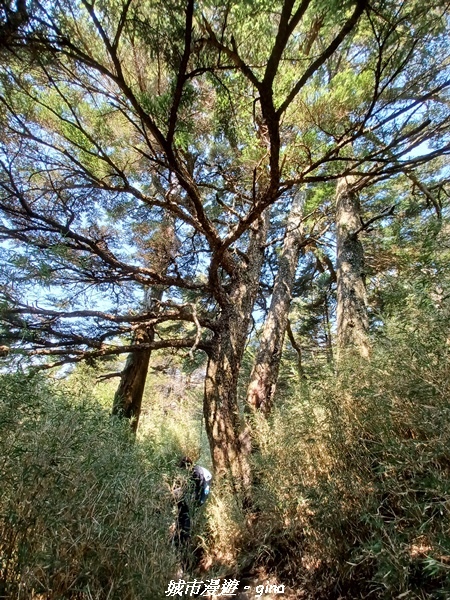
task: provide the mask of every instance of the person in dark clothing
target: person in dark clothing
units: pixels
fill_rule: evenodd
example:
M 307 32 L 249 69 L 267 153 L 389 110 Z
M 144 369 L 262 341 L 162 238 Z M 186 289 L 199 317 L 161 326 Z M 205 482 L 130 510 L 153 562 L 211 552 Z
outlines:
M 185 457 L 180 461 L 179 466 L 188 470 L 189 474 L 187 484 L 184 489 L 178 489 L 177 510 L 177 519 L 174 540 L 176 546 L 181 550 L 186 550 L 189 545 L 191 537 L 192 519 L 196 510 L 205 503 L 209 494 L 212 477 L 211 473 L 205 468 L 198 465 L 193 465 L 191 458 Z

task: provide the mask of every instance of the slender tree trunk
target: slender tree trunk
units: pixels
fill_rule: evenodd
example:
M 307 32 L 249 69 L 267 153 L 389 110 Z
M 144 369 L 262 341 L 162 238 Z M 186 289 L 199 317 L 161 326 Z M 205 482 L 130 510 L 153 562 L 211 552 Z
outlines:
M 247 406 L 251 411 L 258 410 L 266 415 L 270 412 L 273 402 L 279 370 L 284 339 L 288 323 L 288 318 L 291 299 L 291 293 L 303 238 L 303 228 L 302 224 L 304 195 L 298 195 L 294 201 L 290 214 L 287 221 L 286 230 L 282 251 L 279 257 L 278 273 L 275 280 L 270 307 L 265 321 L 258 351 L 250 378 L 247 394 Z
M 237 389 L 241 363 L 248 335 L 252 312 L 259 287 L 259 283 L 264 254 L 264 246 L 267 234 L 268 216 L 261 218 L 257 226 L 251 233 L 246 264 L 237 270 L 229 286 L 226 303 L 222 307 L 219 325 L 214 335 L 208 362 L 205 383 L 204 412 L 206 427 L 215 472 L 218 476 L 229 475 L 236 491 L 240 491 L 245 488 L 249 480 L 249 467 L 242 443 L 242 431 L 243 425 L 238 404 Z
M 131 428 L 134 434 L 137 430 L 141 409 L 143 396 L 151 354 L 151 350 L 147 349 L 133 352 L 128 355 L 126 363 L 121 375 L 120 383 L 114 397 L 112 414 L 130 419 Z M 175 234 L 173 218 L 169 217 L 164 220 L 159 231 L 153 235 L 148 253 L 146 257 L 155 270 L 166 273 L 178 250 L 178 241 Z M 154 286 L 145 290 L 143 311 L 157 313 L 165 288 L 161 286 Z M 154 341 L 155 333 L 155 327 L 143 324 L 137 327 L 133 336 L 133 344 L 150 343 Z
M 112 414 L 129 419 L 132 431 L 136 433 L 141 411 L 143 394 L 145 386 L 151 354 L 151 350 L 147 349 L 145 350 L 132 352 L 128 355 L 125 366 L 121 374 L 120 382 L 114 397 Z M 158 286 L 146 291 L 146 296 L 144 304 L 145 311 L 157 312 L 157 303 L 161 300 L 163 293 L 163 288 Z M 154 327 L 142 325 L 135 330 L 132 344 L 148 343 L 154 341 L 155 334 Z
M 361 209 L 357 193 L 351 189 L 355 179 L 349 177 L 339 180 L 336 191 L 337 264 L 337 336 L 338 358 L 342 356 L 345 351 L 355 351 L 364 358 L 368 358 L 370 351 L 368 336 L 368 319 L 366 290 L 364 278 L 364 249 L 356 233 L 361 226 Z
M 302 351 L 300 346 L 295 339 L 294 333 L 291 326 L 289 319 L 288 318 L 286 331 L 287 335 L 292 347 L 297 354 L 297 368 L 299 376 L 303 380 L 307 379 L 303 368 L 302 355 Z

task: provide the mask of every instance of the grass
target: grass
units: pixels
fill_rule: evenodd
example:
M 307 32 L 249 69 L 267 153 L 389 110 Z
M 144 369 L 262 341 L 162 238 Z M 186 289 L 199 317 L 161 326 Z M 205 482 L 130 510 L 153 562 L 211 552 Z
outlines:
M 171 549 L 169 532 L 173 517 L 173 502 L 169 491 L 174 461 L 162 461 L 150 444 L 134 444 L 124 423 L 110 418 L 107 413 L 88 398 L 74 400 L 44 381 L 16 376 L 2 376 L 1 381 L 0 426 L 0 476 L 2 483 L 0 508 L 0 597 L 21 599 L 42 598 L 53 600 L 61 598 L 127 600 L 165 597 L 163 591 L 176 571 L 176 557 Z
M 277 582 L 305 592 L 307 599 L 442 599 L 450 597 L 450 366 L 447 336 L 449 317 L 444 307 L 434 311 L 407 306 L 407 318 L 392 318 L 375 344 L 371 362 L 350 359 L 341 365 L 337 374 L 325 366 L 307 383 L 290 381 L 269 420 L 256 421 L 258 453 L 254 458 L 254 510 L 246 511 L 225 485 L 218 481 L 195 526 L 195 542 L 204 548 L 199 570 L 190 574 L 203 579 L 257 573 L 271 574 Z M 179 577 L 179 561 L 169 540 L 175 517 L 172 489 L 180 475 L 176 467 L 180 454 L 190 454 L 208 467 L 205 433 L 201 426 L 201 386 L 165 394 L 165 380 L 152 377 L 137 442 L 131 439 L 126 424 L 111 418 L 98 401 L 102 391 L 87 392 L 93 375 L 83 371 L 66 384 L 17 374 L 0 377 L 0 477 L 3 485 L 0 501 L 0 598 L 23 600 L 156 600 L 164 597 L 168 581 Z

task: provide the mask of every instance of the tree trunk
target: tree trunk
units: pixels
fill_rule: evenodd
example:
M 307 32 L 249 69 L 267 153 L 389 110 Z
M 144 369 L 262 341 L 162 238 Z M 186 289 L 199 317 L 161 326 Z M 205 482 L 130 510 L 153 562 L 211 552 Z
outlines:
M 151 354 L 151 350 L 147 349 L 145 350 L 132 352 L 128 355 L 125 366 L 121 374 L 120 382 L 114 397 L 112 414 L 130 419 L 130 425 L 134 434 L 137 430 L 141 409 L 143 394 L 145 386 Z M 132 344 L 148 343 L 154 341 L 155 334 L 154 327 L 142 325 L 135 330 Z M 159 286 L 146 291 L 145 308 L 146 311 L 157 311 L 157 302 L 161 300 L 163 293 L 163 289 Z
M 282 251 L 279 257 L 278 273 L 275 280 L 270 307 L 265 321 L 258 351 L 252 371 L 247 393 L 247 407 L 253 411 L 258 410 L 266 415 L 270 412 L 273 402 L 279 370 L 283 346 L 288 320 L 291 297 L 291 293 L 303 238 L 303 230 L 302 223 L 304 198 L 300 193 L 294 201 L 286 225 L 286 231 Z
M 229 475 L 236 490 L 240 490 L 245 485 L 249 475 L 248 465 L 243 460 L 243 455 L 241 443 L 241 421 L 237 398 L 238 377 L 246 340 L 249 321 L 240 310 L 230 306 L 222 314 L 220 330 L 216 332 L 213 341 L 213 348 L 210 354 L 208 362 L 205 383 L 205 392 L 204 413 L 207 433 L 210 445 L 212 459 L 216 476 Z
M 299 376 L 303 380 L 307 379 L 303 368 L 302 355 L 302 351 L 300 346 L 295 339 L 289 319 L 288 318 L 286 330 L 287 335 L 292 347 L 297 354 L 297 368 Z
M 112 414 L 130 419 L 131 428 L 134 434 L 137 430 L 141 409 L 143 394 L 152 350 L 133 351 L 128 355 L 126 363 L 121 375 L 120 383 L 114 397 Z M 151 236 L 151 244 L 144 244 L 145 250 L 145 258 L 153 268 L 163 274 L 167 272 L 178 251 L 178 241 L 175 233 L 174 220 L 169 216 L 164 219 L 159 230 Z M 143 311 L 157 313 L 159 309 L 159 303 L 163 297 L 164 287 L 155 286 L 145 290 Z M 154 341 L 155 333 L 155 327 L 143 324 L 137 327 L 133 336 L 133 344 L 150 343 Z
M 205 382 L 204 413 L 207 433 L 216 476 L 229 475 L 236 491 L 244 490 L 249 480 L 249 469 L 242 441 L 242 421 L 238 404 L 237 390 L 240 368 L 250 325 L 252 312 L 259 287 L 260 272 L 262 267 L 268 220 L 267 216 L 260 219 L 255 229 L 251 231 L 246 261 L 235 273 L 229 286 L 226 302 L 223 304 L 219 324 L 214 336 L 208 362 Z
M 326 347 L 327 363 L 331 365 L 333 362 L 333 350 L 331 328 L 330 324 L 329 307 L 329 294 L 326 292 L 324 296 L 324 322 L 325 339 Z
M 366 290 L 364 278 L 364 249 L 356 233 L 361 226 L 361 209 L 357 193 L 351 189 L 355 178 L 348 177 L 339 180 L 336 191 L 337 264 L 337 335 L 338 357 L 342 357 L 346 351 L 355 351 L 364 358 L 368 358 L 370 351 L 368 336 L 368 319 Z

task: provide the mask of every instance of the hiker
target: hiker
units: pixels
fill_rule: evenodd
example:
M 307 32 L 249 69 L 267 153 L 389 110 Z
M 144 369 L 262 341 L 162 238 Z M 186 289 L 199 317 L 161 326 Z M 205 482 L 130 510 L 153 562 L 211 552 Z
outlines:
M 209 495 L 212 476 L 209 470 L 199 465 L 194 466 L 192 460 L 188 457 L 183 457 L 179 464 L 180 468 L 186 468 L 189 472 L 189 478 L 187 484 L 184 489 L 180 488 L 176 489 L 177 507 L 178 513 L 174 541 L 179 548 L 187 546 L 190 540 L 191 534 L 191 520 L 196 510 L 205 503 Z

